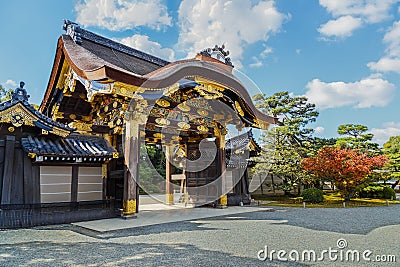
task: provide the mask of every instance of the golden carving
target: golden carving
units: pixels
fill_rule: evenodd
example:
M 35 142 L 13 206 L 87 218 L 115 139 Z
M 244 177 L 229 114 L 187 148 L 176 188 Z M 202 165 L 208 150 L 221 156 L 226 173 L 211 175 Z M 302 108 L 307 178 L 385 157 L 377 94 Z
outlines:
M 166 194 L 166 203 L 172 205 L 174 204 L 174 194 L 172 193 L 170 194 Z
M 53 120 L 55 120 L 55 121 L 60 118 L 64 118 L 64 112 L 58 112 L 53 115 Z
M 75 121 L 70 123 L 69 122 L 69 127 L 74 128 L 78 129 L 77 130 L 77 131 L 90 132 L 92 131 L 92 124 L 90 124 L 82 122 Z
M 42 134 L 44 135 L 48 135 L 49 132 L 46 130 L 42 129 Z
M 107 164 L 102 164 L 102 176 L 103 178 L 107 178 Z
M 64 96 L 70 96 L 72 92 L 74 92 L 75 91 L 76 81 L 74 77 L 74 74 L 72 70 L 70 70 L 68 74 L 67 74 L 64 82 L 63 91 Z
M 170 104 L 167 100 L 163 99 L 158 99 L 157 101 L 156 99 L 156 104 L 162 107 L 169 107 L 170 105 Z
M 210 100 L 211 99 L 215 99 L 219 98 L 223 96 L 223 94 L 217 90 L 211 85 L 204 84 L 200 84 L 194 88 L 200 95 L 206 99 Z
M 159 133 L 155 133 L 152 135 L 156 138 L 164 138 L 165 136 L 163 134 Z
M 51 133 L 59 136 L 66 137 L 70 134 L 70 132 L 66 130 L 59 128 L 54 127 L 50 132 Z
M 207 111 L 203 109 L 199 109 L 197 112 L 198 114 L 204 117 L 208 115 L 208 112 Z
M 227 195 L 222 195 L 219 199 L 219 205 L 225 207 L 228 205 L 228 200 Z
M 132 200 L 124 200 L 123 203 L 123 214 L 126 215 L 135 214 L 136 212 L 136 200 L 134 199 L 130 199 Z
M 119 158 L 119 153 L 117 152 L 113 152 L 112 154 L 114 159 Z
M 217 124 L 214 128 L 214 134 L 217 139 L 218 147 L 222 149 L 226 148 L 225 147 L 225 136 L 227 132 L 225 128 L 220 128 Z
M 76 119 L 76 115 L 74 114 L 70 114 L 69 117 L 70 119 L 75 120 Z
M 162 126 L 166 126 L 170 124 L 170 121 L 164 118 L 158 118 L 154 121 L 156 121 L 156 123 Z
M 163 95 L 165 96 L 169 96 L 173 94 L 174 93 L 179 90 L 179 83 L 176 83 L 164 89 Z
M 238 101 L 235 101 L 235 106 L 239 114 L 239 115 L 244 116 L 244 112 L 240 105 Z
M 8 131 L 12 133 L 13 132 L 15 131 L 15 128 L 11 126 L 9 128 L 8 126 Z
M 82 120 L 86 122 L 91 122 L 93 119 L 91 115 L 87 116 L 81 116 Z
M 185 130 L 189 129 L 190 128 L 190 124 L 189 124 L 185 122 L 178 122 L 178 124 L 177 124 L 180 129 Z
M 31 152 L 29 154 L 28 152 L 28 157 L 32 158 L 32 159 L 36 157 L 36 154 Z
M 135 92 L 139 91 L 139 87 L 122 83 L 120 82 L 114 82 L 113 87 L 113 93 L 120 96 L 125 97 L 132 98 Z
M 64 87 L 66 76 L 69 74 L 67 74 L 70 70 L 69 66 L 66 59 L 65 61 L 64 59 L 63 64 L 59 77 L 60 77 L 58 81 L 57 82 L 56 88 L 60 90 L 62 90 Z
M 0 122 L 13 124 L 14 127 L 19 127 L 23 125 L 34 126 L 33 121 L 39 120 L 38 119 L 38 118 L 30 113 L 30 111 L 27 111 L 25 107 L 21 105 L 23 104 L 18 103 L 10 108 L 4 110 L 0 112 Z
M 202 132 L 208 132 L 208 127 L 207 127 L 203 125 L 199 125 L 201 126 L 197 126 L 197 128 L 200 132 L 204 133 Z

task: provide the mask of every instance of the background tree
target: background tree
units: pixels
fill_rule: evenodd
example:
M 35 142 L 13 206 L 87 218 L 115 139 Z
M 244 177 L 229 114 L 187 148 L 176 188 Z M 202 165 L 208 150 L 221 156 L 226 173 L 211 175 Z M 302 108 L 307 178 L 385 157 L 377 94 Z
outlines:
M 398 185 L 400 184 L 400 136 L 392 136 L 383 146 L 384 152 L 387 156 L 389 160 L 387 165 L 385 166 L 385 170 L 389 171 L 387 178 L 388 179 L 392 179 L 396 181 L 391 185 L 393 189 Z
M 261 155 L 261 162 L 269 162 L 269 164 L 259 164 L 255 169 L 257 173 L 266 172 L 269 167 L 269 173 L 280 177 L 284 182 L 280 185 L 281 189 L 287 194 L 294 188 L 304 181 L 308 176 L 301 167 L 301 162 L 304 157 L 308 156 L 311 145 L 313 129 L 308 127 L 309 123 L 315 122 L 318 115 L 315 105 L 308 102 L 307 98 L 303 96 L 293 96 L 287 92 L 279 92 L 267 98 L 264 94 L 256 95 L 253 99 L 257 108 L 274 116 L 279 118 L 282 123 L 279 127 L 274 127 L 261 136 L 264 147 L 264 151 Z
M 381 151 L 378 144 L 373 142 L 372 141 L 374 135 L 371 133 L 367 133 L 368 127 L 363 125 L 357 124 L 345 124 L 339 126 L 337 133 L 342 136 L 336 140 L 336 145 L 340 147 L 354 150 L 361 153 L 368 153 L 372 155 L 379 154 L 381 153 Z
M 1 84 L 0 87 L 0 102 L 3 102 L 11 99 L 13 90 L 12 89 L 8 89 L 4 88 Z
M 302 166 L 303 168 L 324 181 L 333 182 L 340 191 L 345 200 L 349 200 L 358 187 L 367 182 L 368 176 L 373 170 L 383 166 L 387 161 L 386 155 L 370 156 L 366 153 L 361 154 L 353 150 L 340 148 L 324 147 L 319 150 L 317 155 L 313 157 L 307 158 L 302 161 Z

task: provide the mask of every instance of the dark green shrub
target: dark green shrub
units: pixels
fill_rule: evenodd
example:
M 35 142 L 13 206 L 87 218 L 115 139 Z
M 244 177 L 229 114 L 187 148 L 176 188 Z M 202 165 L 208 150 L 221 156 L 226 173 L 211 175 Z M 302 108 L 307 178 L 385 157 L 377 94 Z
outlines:
M 324 201 L 323 192 L 322 190 L 315 188 L 310 188 L 303 190 L 301 193 L 301 197 L 302 197 L 304 202 L 310 202 L 317 203 L 322 202 Z
M 387 186 L 385 186 L 382 191 L 382 198 L 387 199 L 396 199 L 396 192 L 391 188 Z
M 370 185 L 360 190 L 359 195 L 364 198 L 372 198 L 387 199 L 396 198 L 396 194 L 394 190 L 391 188 L 387 186 L 383 185 Z

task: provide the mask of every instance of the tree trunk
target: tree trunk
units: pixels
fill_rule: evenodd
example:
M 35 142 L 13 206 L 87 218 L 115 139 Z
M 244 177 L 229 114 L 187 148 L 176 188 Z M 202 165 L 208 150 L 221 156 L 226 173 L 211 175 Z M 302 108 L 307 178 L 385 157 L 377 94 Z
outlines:
M 392 186 L 393 191 L 397 185 L 400 184 L 400 180 L 397 180 Z

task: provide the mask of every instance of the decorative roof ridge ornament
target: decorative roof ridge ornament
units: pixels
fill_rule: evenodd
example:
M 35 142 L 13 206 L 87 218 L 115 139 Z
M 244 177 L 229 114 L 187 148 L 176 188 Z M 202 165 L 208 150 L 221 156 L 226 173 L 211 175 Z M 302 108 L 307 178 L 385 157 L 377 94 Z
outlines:
M 26 89 L 23 88 L 25 84 L 22 80 L 20 83 L 20 86 L 13 91 L 15 92 L 12 92 L 12 103 L 15 103 L 20 101 L 24 101 L 28 102 L 30 95 L 28 95 Z
M 64 23 L 62 28 L 66 31 L 66 34 L 70 36 L 76 44 L 82 44 L 81 31 L 80 25 L 76 23 L 66 19 L 64 19 Z
M 223 43 L 221 47 L 220 47 L 217 45 L 214 46 L 214 48 L 206 48 L 198 54 L 211 57 L 220 61 L 224 63 L 229 66 L 234 67 L 231 61 L 230 57 L 228 57 L 229 53 L 229 52 L 227 49 L 225 52 L 225 46 Z

